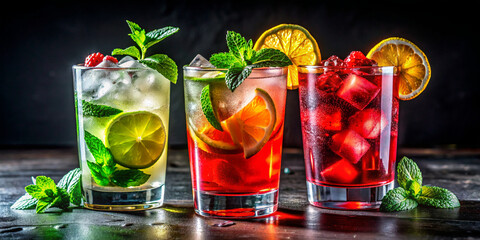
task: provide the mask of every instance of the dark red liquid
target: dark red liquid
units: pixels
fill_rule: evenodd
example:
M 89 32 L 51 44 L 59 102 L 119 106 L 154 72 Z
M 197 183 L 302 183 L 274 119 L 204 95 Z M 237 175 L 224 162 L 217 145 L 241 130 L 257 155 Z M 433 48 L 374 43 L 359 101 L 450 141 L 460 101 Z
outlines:
M 392 73 L 381 73 L 379 68 L 346 68 L 334 70 L 320 67 L 311 73 L 299 73 L 300 108 L 307 180 L 312 183 L 319 185 L 338 187 L 374 187 L 384 185 L 394 180 L 398 123 L 398 85 L 397 77 Z

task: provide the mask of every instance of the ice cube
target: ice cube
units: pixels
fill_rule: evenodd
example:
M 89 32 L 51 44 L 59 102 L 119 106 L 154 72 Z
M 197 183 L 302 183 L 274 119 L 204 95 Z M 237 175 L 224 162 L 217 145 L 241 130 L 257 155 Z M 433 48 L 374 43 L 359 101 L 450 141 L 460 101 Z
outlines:
M 384 130 L 388 123 L 387 119 L 384 113 L 381 109 L 375 109 L 369 108 L 358 112 L 349 118 L 349 128 L 360 134 L 363 138 L 372 139 L 377 138 L 383 130 Z
M 189 66 L 194 67 L 203 67 L 210 68 L 214 68 L 216 67 L 212 64 L 205 58 L 202 55 L 198 54 L 197 54 L 194 59 L 190 62 Z
M 337 91 L 337 90 L 340 86 L 342 82 L 342 80 L 338 74 L 334 72 L 326 72 L 318 77 L 316 82 L 315 85 L 320 94 L 331 93 Z
M 328 104 L 320 104 L 316 109 L 302 111 L 302 121 L 305 123 L 312 124 L 318 127 L 322 130 L 333 131 L 338 131 L 342 130 L 342 116 L 341 109 L 336 106 Z
M 119 60 L 118 65 L 120 65 L 127 62 L 134 60 L 136 60 L 132 57 L 130 56 L 127 56 L 123 57 L 123 58 Z
M 100 84 L 96 91 L 96 92 L 93 97 L 94 99 L 98 99 L 102 98 L 110 92 L 115 89 L 111 80 L 107 78 L 104 78 L 100 80 Z
M 148 74 L 145 74 L 142 76 L 137 77 L 133 83 L 133 85 L 140 91 L 145 92 L 152 88 L 155 84 L 156 78 L 155 80 L 156 75 L 152 73 Z
M 343 159 L 341 159 L 323 170 L 321 174 L 325 181 L 340 183 L 350 183 L 355 180 L 359 174 L 358 170 L 352 164 L 349 160 Z
M 370 145 L 361 135 L 352 130 L 347 129 L 332 136 L 330 147 L 333 152 L 346 159 L 350 161 L 351 163 L 356 164 L 369 149 Z
M 345 79 L 339 90 L 337 91 L 336 95 L 352 105 L 353 106 L 360 110 L 362 110 L 376 97 L 380 90 L 380 88 L 366 79 L 355 74 L 349 74 Z
M 136 60 L 132 58 L 127 60 L 123 61 L 125 58 L 121 60 L 122 61 L 118 63 L 119 67 L 126 68 L 145 68 L 145 66 L 143 64 Z
M 235 186 L 243 185 L 243 183 L 241 175 L 242 171 L 237 167 L 233 164 L 229 163 L 227 160 L 221 159 L 215 159 L 211 161 L 214 163 L 212 169 L 210 169 L 215 177 L 214 178 L 215 182 L 220 185 L 225 187 L 234 188 L 235 188 Z
M 118 65 L 117 64 L 113 62 L 108 60 L 105 60 L 103 61 L 96 66 L 94 67 L 99 68 L 118 68 Z

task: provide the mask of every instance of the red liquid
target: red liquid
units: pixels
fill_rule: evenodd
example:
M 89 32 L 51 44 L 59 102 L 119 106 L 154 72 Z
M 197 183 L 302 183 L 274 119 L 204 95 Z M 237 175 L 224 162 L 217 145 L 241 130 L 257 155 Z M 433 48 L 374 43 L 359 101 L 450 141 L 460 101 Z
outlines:
M 366 72 L 349 68 L 334 73 L 330 70 L 325 73 L 299 73 L 300 106 L 306 170 L 306 177 L 309 182 L 319 185 L 335 187 L 375 187 L 384 185 L 394 180 L 394 174 L 398 126 L 398 82 L 395 74 Z
M 273 133 L 268 141 L 258 153 L 247 159 L 245 159 L 243 151 L 234 152 L 213 147 L 208 145 L 195 136 L 195 133 L 187 128 L 187 136 L 193 189 L 197 191 L 207 192 L 210 194 L 223 194 L 227 195 L 232 194 L 236 195 L 264 193 L 278 189 L 280 172 L 283 131 L 283 123 L 277 125 L 278 127 Z

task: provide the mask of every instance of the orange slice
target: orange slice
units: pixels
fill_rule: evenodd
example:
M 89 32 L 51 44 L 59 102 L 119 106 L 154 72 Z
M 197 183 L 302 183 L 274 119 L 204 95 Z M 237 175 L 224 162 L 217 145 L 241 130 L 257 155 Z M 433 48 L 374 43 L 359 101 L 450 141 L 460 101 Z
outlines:
M 399 98 L 403 100 L 409 100 L 415 98 L 423 92 L 429 82 L 431 75 L 431 69 L 427 58 L 423 51 L 410 41 L 399 37 L 391 37 L 380 42 L 370 50 L 366 57 L 376 61 L 381 66 L 396 66 L 399 74 Z
M 229 130 L 233 142 L 243 147 L 245 158 L 249 158 L 259 152 L 269 139 L 273 131 L 276 121 L 276 112 L 273 100 L 267 92 L 259 88 L 255 90 L 256 95 L 249 104 L 222 123 Z
M 270 29 L 264 32 L 256 42 L 254 48 L 256 51 L 265 48 L 272 48 L 280 50 L 286 54 L 294 64 L 288 67 L 289 72 L 287 82 L 287 89 L 298 89 L 298 73 L 297 66 L 302 65 L 315 65 L 321 62 L 321 54 L 316 41 L 304 27 L 292 24 L 281 24 Z

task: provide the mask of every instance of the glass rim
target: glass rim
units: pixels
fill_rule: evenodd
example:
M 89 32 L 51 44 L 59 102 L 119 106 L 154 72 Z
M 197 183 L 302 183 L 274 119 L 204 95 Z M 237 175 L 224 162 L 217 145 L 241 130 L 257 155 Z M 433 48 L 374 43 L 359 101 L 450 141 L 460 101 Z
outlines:
M 87 67 L 82 65 L 84 64 L 77 64 L 72 66 L 72 69 L 79 70 L 89 70 L 93 69 L 100 70 L 107 70 L 111 71 L 122 70 L 142 70 L 149 69 L 151 68 L 144 66 L 146 67 Z
M 226 72 L 229 70 L 225 68 L 217 68 L 207 67 L 203 67 L 189 66 L 187 65 L 182 67 L 184 70 L 188 70 L 207 71 L 217 71 Z M 278 70 L 286 68 L 288 68 L 288 66 L 284 66 L 286 67 L 269 67 L 253 68 L 252 71 L 263 71 L 274 70 L 278 69 Z
M 299 68 L 312 69 L 317 69 L 321 68 L 328 69 L 359 69 L 376 68 L 398 68 L 395 66 L 362 66 L 344 67 L 330 66 L 312 65 L 300 65 L 296 66 Z

